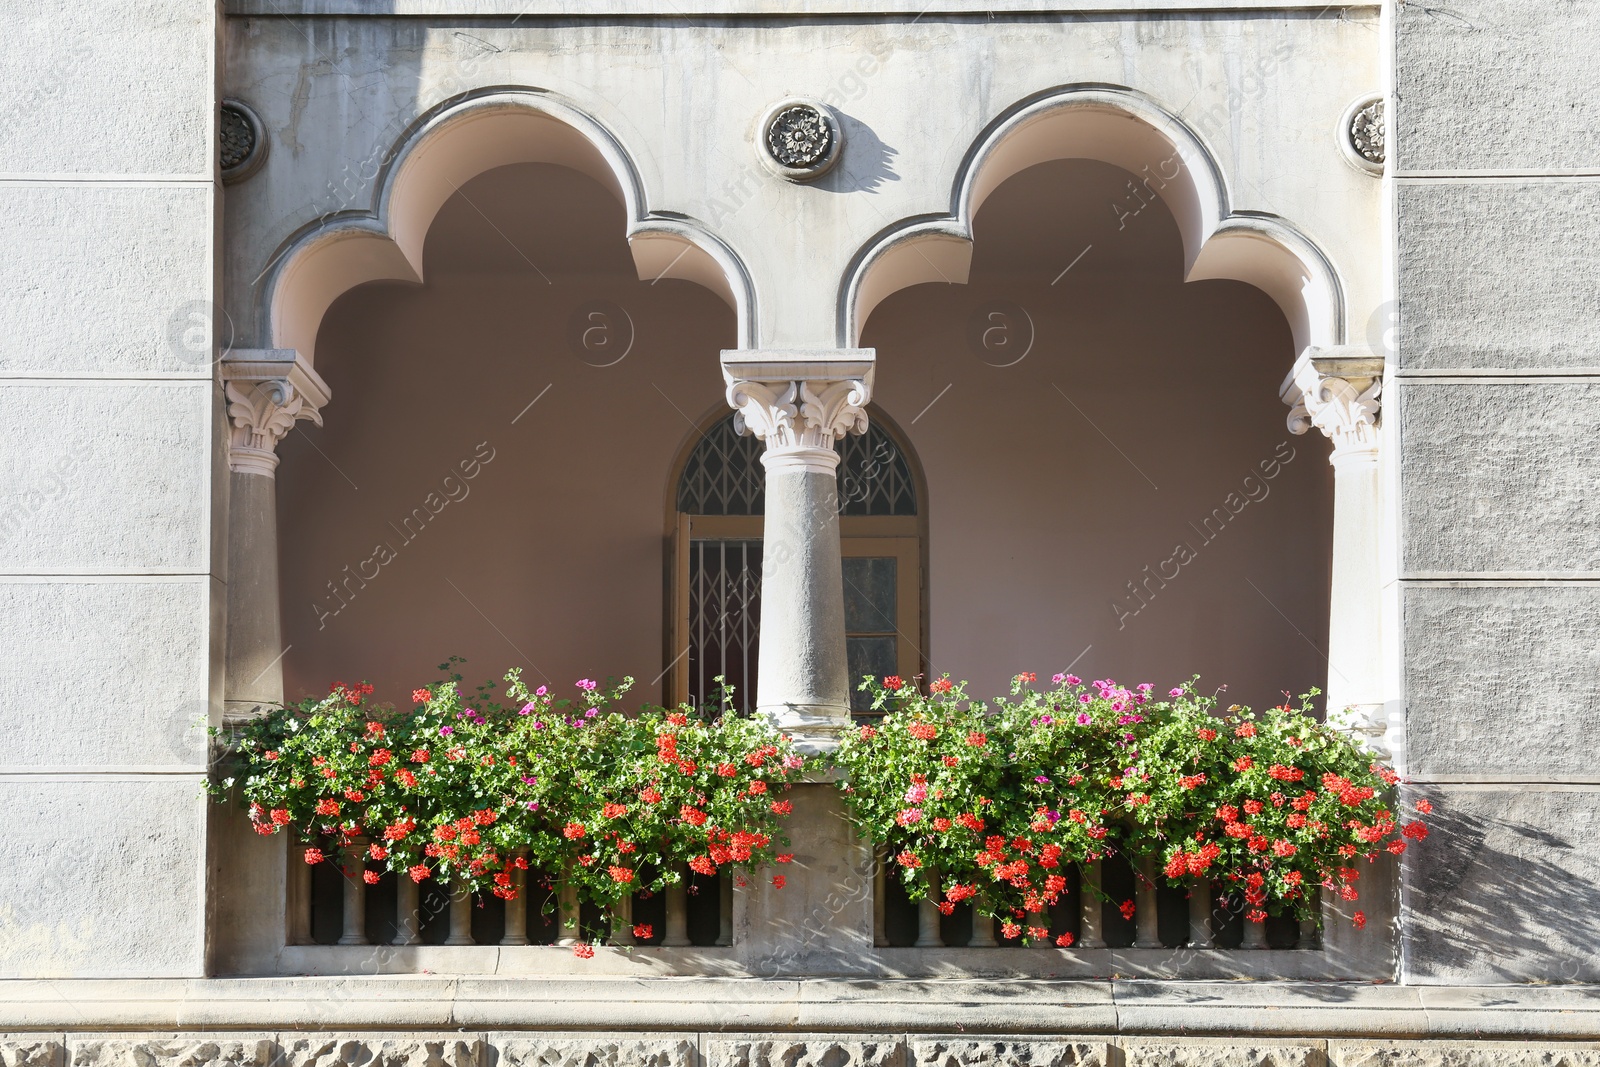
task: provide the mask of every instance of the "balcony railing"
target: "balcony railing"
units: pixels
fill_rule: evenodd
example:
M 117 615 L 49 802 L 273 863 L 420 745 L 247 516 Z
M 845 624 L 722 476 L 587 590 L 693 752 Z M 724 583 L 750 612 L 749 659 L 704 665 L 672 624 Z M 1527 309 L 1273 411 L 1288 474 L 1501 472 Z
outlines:
M 516 900 L 452 893 L 441 884 L 384 873 L 373 885 L 331 863 L 307 866 L 294 846 L 288 867 L 287 940 L 279 965 L 296 974 L 498 973 L 711 975 L 770 977 L 813 973 L 816 968 L 765 952 L 762 929 L 742 915 L 748 891 L 742 876 L 688 876 L 682 885 L 655 896 L 637 895 L 624 903 L 615 924 L 562 889 L 559 877 L 527 871 Z M 851 929 L 849 915 L 868 906 L 843 885 L 834 907 L 795 917 L 819 943 L 836 939 L 847 948 L 820 972 L 931 977 L 981 977 L 1336 978 L 1364 977 L 1386 953 L 1377 934 L 1365 961 L 1327 952 L 1318 926 L 1275 917 L 1262 924 L 1244 921 L 1245 903 L 1226 885 L 1199 879 L 1177 889 L 1114 859 L 1068 871 L 1069 888 L 1049 911 L 1018 921 L 1047 929 L 1050 937 L 1006 939 L 997 923 L 978 920 L 966 901 L 944 914 L 930 900 L 914 901 L 883 864 L 871 864 L 856 894 L 870 896 L 870 939 Z M 593 958 L 581 958 L 572 950 L 580 944 L 594 947 Z M 1097 879 L 1106 897 L 1085 889 Z

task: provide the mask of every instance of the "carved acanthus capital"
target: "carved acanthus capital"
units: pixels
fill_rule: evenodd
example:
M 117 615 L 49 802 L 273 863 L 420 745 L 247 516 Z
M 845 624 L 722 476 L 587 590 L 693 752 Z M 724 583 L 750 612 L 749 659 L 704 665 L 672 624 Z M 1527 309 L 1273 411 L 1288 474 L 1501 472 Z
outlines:
M 222 371 L 231 427 L 229 461 L 231 471 L 273 477 L 278 461 L 275 448 L 296 421 L 305 419 L 321 426 L 320 410 L 332 396 L 328 386 L 295 350 L 235 350 L 223 360 Z
M 1303 434 L 1314 426 L 1332 440 L 1334 447 L 1330 462 L 1339 467 L 1377 463 L 1378 427 L 1384 358 L 1360 347 L 1319 348 L 1309 348 L 1301 355 L 1280 389 L 1280 397 L 1291 407 L 1287 425 L 1292 433 Z
M 875 366 L 875 352 L 871 349 L 849 349 L 820 352 L 727 350 L 721 354 L 728 403 L 737 412 L 735 424 L 741 433 L 753 434 L 767 445 L 763 461 L 769 471 L 780 467 L 833 474 L 839 461 L 834 442 L 847 433 L 865 433 L 868 423 L 865 408 L 870 399 Z

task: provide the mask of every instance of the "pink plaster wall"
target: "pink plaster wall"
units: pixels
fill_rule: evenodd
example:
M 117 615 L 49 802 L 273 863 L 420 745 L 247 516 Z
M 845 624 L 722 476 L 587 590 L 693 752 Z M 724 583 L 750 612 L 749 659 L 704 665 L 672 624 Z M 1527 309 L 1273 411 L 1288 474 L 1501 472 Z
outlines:
M 1255 705 L 1323 680 L 1332 483 L 1322 439 L 1289 437 L 1276 389 L 1294 357 L 1283 315 L 1257 290 L 1231 282 L 1181 283 L 1177 231 L 1159 202 L 1131 215 L 1125 175 L 1096 163 L 1066 162 L 1034 167 L 995 193 L 978 220 L 972 285 L 918 287 L 889 297 L 869 321 L 863 343 L 879 349 L 878 400 L 912 438 L 929 481 L 931 657 L 934 666 L 994 692 L 1018 669 L 1048 674 L 1080 656 L 1076 673 L 1162 684 L 1195 672 Z M 686 283 L 635 281 L 617 204 L 593 182 L 557 168 L 527 166 L 485 174 L 445 207 L 429 238 L 425 286 L 370 285 L 344 296 L 324 320 L 317 367 L 335 390 L 321 431 L 303 424 L 282 445 L 279 496 L 286 686 L 291 697 L 366 676 L 397 701 L 452 651 L 467 656 L 469 682 L 520 664 L 528 676 L 566 687 L 577 677 L 634 674 L 647 694 L 663 665 L 663 522 L 669 466 L 697 420 L 721 401 L 717 351 L 734 343 L 734 314 L 712 294 Z M 592 300 L 607 300 L 631 317 L 636 342 L 626 358 L 609 368 L 573 340 L 573 314 Z M 1033 346 L 1017 365 L 984 346 L 971 323 L 1005 304 L 1033 320 Z M 1162 588 L 1150 580 L 1143 608 L 1125 587 L 1171 558 L 1181 542 L 1195 553 Z M 1238 511 L 1209 543 L 1195 527 L 1231 503 Z M 408 539 L 404 517 L 431 504 L 439 512 Z

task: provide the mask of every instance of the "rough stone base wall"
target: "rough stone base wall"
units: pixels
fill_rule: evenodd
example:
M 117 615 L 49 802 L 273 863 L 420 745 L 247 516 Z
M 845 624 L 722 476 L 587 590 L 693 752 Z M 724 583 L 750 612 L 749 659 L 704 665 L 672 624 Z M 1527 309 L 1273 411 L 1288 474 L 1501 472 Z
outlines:
M 329 1034 L 24 1034 L 0 1036 L 0 1067 L 299 1067 L 1081 1067 L 1600 1067 L 1600 1045 L 1509 1042 L 1392 1042 L 1325 1040 L 1264 1042 L 1236 1039 L 1072 1038 L 792 1034 L 655 1034 L 410 1032 Z

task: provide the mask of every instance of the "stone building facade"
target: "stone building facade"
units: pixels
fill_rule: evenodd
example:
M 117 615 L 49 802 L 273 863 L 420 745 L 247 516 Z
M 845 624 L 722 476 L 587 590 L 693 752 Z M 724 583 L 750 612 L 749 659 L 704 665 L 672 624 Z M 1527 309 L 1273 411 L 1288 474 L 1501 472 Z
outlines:
M 0 128 L 0 324 L 0 622 L 9 654 L 0 700 L 0 1065 L 771 1065 L 1600 1063 L 1600 783 L 1591 761 L 1600 686 L 1600 434 L 1600 103 L 1589 78 L 1600 13 L 1589 1 L 1325 2 L 1321 0 L 558 0 L 121 0 L 93 6 L 47 1 L 16 12 L 0 53 L 10 120 Z M 1259 706 L 1283 688 L 1322 686 L 1330 711 L 1440 812 L 1429 842 L 1386 870 L 1361 933 L 1330 905 L 1327 932 L 1231 940 L 1145 930 L 1072 949 L 999 948 L 913 915 L 914 941 L 885 934 L 884 890 L 825 783 L 799 787 L 791 891 L 722 892 L 696 944 L 602 949 L 594 959 L 480 930 L 459 901 L 420 944 L 361 923 L 366 898 L 344 891 L 342 936 L 318 933 L 324 894 L 288 852 L 200 793 L 222 727 L 344 675 L 399 687 L 459 651 L 555 677 L 633 673 L 661 700 L 702 697 L 708 658 L 750 680 L 751 707 L 823 750 L 849 720 L 851 673 L 947 671 L 993 688 L 1021 668 L 1214 677 Z M 738 644 L 695 591 L 712 552 L 767 559 Z M 888 625 L 855 622 L 841 575 L 885 559 L 899 569 Z M 746 457 L 734 474 L 706 467 L 702 440 Z

